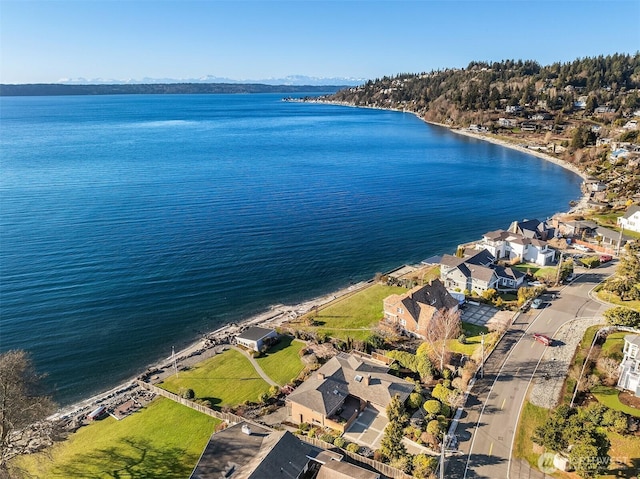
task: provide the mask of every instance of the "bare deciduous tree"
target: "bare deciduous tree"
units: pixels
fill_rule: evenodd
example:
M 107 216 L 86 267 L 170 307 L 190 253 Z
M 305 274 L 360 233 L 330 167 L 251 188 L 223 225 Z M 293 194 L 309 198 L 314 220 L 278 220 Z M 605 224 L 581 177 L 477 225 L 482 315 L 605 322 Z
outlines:
M 428 326 L 426 334 L 426 339 L 430 346 L 431 353 L 433 354 L 434 359 L 440 366 L 440 371 L 443 371 L 449 352 L 447 348 L 447 340 L 459 337 L 461 326 L 460 312 L 456 310 L 444 308 L 435 313 Z
M 39 423 L 56 408 L 50 397 L 42 394 L 41 384 L 43 376 L 37 373 L 27 352 L 20 350 L 11 350 L 0 355 L 0 478 L 8 475 L 8 461 L 11 457 L 25 452 L 28 448 L 33 446 L 30 439 L 33 435 L 41 435 L 43 430 L 50 432 L 51 428 Z

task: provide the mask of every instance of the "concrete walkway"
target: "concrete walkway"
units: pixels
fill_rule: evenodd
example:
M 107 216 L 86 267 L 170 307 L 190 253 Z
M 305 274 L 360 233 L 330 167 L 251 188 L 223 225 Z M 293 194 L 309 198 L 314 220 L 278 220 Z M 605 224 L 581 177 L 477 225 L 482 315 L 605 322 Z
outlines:
M 244 350 L 240 348 L 235 346 L 231 346 L 231 348 L 236 350 L 244 354 L 249 360 L 252 364 L 259 375 L 268 383 L 272 386 L 280 387 L 280 385 L 273 381 L 263 370 L 259 365 L 255 359 Z

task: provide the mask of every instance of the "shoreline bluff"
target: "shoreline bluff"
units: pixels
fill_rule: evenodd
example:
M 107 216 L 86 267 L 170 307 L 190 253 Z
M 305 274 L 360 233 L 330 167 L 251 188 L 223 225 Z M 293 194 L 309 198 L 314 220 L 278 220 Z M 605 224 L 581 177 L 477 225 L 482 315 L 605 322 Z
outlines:
M 297 317 L 308 312 L 315 306 L 322 306 L 364 287 L 370 282 L 364 281 L 341 289 L 337 291 L 290 306 L 278 304 L 270 307 L 269 310 L 238 322 L 229 323 L 204 335 L 173 355 L 163 359 L 159 359 L 148 366 L 146 370 L 114 387 L 85 399 L 61 407 L 47 419 L 55 420 L 65 417 L 76 415 L 107 399 L 117 395 L 126 393 L 137 380 L 147 372 L 157 369 L 165 369 L 171 367 L 173 360 L 180 361 L 198 354 L 204 350 L 211 349 L 222 342 L 252 326 L 278 327 L 284 322 Z M 339 102 L 316 102 L 356 108 L 367 108 L 401 112 L 412 114 L 428 125 L 444 128 L 454 133 L 484 141 L 525 153 L 553 163 L 574 173 L 586 180 L 587 175 L 572 164 L 547 154 L 510 143 L 488 135 L 469 131 L 426 120 L 417 113 L 405 110 L 373 107 L 365 107 Z M 589 196 L 584 193 L 576 205 L 564 213 L 558 212 L 554 214 L 578 214 L 586 209 Z

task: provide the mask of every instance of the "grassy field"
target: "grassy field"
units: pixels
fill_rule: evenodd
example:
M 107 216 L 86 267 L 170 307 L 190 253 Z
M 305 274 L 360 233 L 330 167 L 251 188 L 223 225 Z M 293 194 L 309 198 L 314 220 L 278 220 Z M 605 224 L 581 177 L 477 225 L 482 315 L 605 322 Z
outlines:
M 248 401 L 256 402 L 261 394 L 267 392 L 270 385 L 260 377 L 253 366 L 245 355 L 235 350 L 228 350 L 205 361 L 187 371 L 180 371 L 178 376 L 174 375 L 157 385 L 178 395 L 181 390 L 189 388 L 194 390 L 197 399 L 208 399 L 213 407 L 232 406 Z
M 90 478 L 149 479 L 155 478 L 182 479 L 189 476 L 208 440 L 219 421 L 167 399 L 156 399 L 146 408 L 119 422 L 110 417 L 81 428 L 66 441 L 56 444 L 50 451 L 20 458 L 18 465 L 26 470 L 32 478 L 61 479 Z
M 300 358 L 299 353 L 305 346 L 304 342 L 296 340 L 289 336 L 281 336 L 279 343 L 273 346 L 266 354 L 255 359 L 263 370 L 269 377 L 280 385 L 283 386 L 298 376 L 299 373 L 303 370 L 304 366 Z
M 372 333 L 383 316 L 383 301 L 388 295 L 405 293 L 409 290 L 404 288 L 375 284 L 344 299 L 337 301 L 318 311 L 317 317 L 313 312 L 309 313 L 315 322 L 315 326 L 308 326 L 296 325 L 300 330 L 313 331 L 340 339 L 345 339 L 349 337 L 359 340 L 367 339 Z
M 516 439 L 514 447 L 514 453 L 515 457 L 525 458 L 531 465 L 536 465 L 540 454 L 534 451 L 532 438 L 535 428 L 544 424 L 549 416 L 549 410 L 534 405 L 527 401 L 522 409 L 516 434 Z

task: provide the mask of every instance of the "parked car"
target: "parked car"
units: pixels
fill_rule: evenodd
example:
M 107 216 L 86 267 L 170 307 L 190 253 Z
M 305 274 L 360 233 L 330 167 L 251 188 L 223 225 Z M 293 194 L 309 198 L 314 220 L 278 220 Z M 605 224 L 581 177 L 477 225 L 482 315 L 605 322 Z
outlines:
M 533 337 L 535 338 L 533 339 L 547 346 L 551 346 L 552 342 L 552 339 L 544 334 L 534 333 Z
M 532 302 L 532 308 L 537 309 L 538 309 L 542 308 L 544 303 L 542 299 L 540 298 L 534 298 Z
M 605 263 L 610 261 L 614 258 L 610 255 L 609 255 L 604 254 L 600 255 L 600 261 L 601 263 Z
M 578 244 L 574 245 L 575 250 L 576 249 L 585 252 L 591 252 L 594 251 L 590 248 L 586 246 Z

